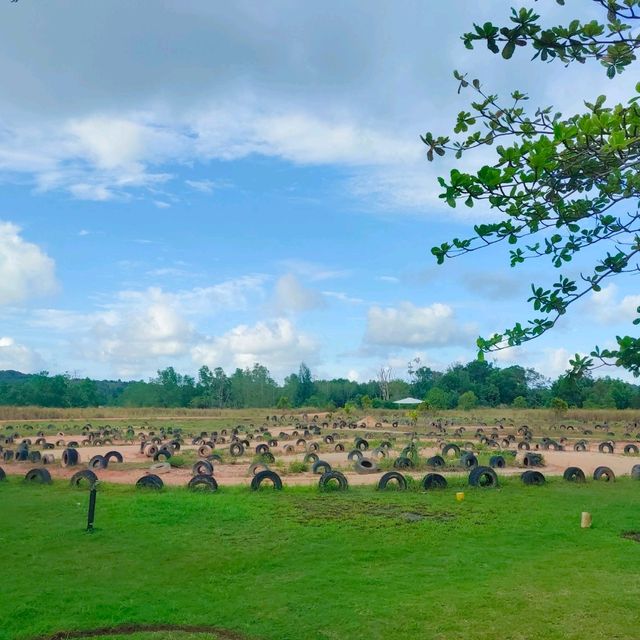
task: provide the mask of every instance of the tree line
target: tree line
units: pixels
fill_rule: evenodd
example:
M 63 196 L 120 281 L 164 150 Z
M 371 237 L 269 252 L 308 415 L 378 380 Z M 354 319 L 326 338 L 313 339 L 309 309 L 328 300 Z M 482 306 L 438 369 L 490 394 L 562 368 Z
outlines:
M 326 411 L 341 408 L 397 408 L 393 401 L 409 396 L 423 400 L 425 407 L 435 410 L 507 406 L 519 408 L 552 407 L 559 402 L 571 407 L 633 409 L 640 408 L 640 386 L 613 378 L 575 377 L 564 375 L 554 380 L 547 379 L 533 369 L 515 366 L 501 368 L 492 363 L 477 360 L 464 364 L 454 364 L 442 373 L 412 361 L 404 377 L 385 375 L 367 382 L 357 382 L 343 378 L 315 379 L 308 366 L 302 362 L 298 371 L 287 376 L 281 384 L 275 381 L 267 368 L 260 364 L 228 374 L 221 368 L 200 367 L 196 377 L 179 373 L 172 366 L 159 371 L 156 377 L 145 381 L 111 381 L 75 378 L 66 374 L 51 375 L 46 371 L 35 374 L 24 374 L 14 371 L 0 371 L 0 405 L 60 407 L 97 407 L 102 406 L 220 408 L 282 408 L 311 407 Z

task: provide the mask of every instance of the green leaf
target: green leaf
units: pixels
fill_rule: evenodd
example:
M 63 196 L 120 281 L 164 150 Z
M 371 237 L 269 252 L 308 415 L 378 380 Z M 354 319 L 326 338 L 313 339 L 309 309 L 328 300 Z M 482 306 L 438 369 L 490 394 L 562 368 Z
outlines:
M 505 59 L 510 59 L 512 56 L 515 50 L 515 42 L 511 41 L 509 41 L 504 47 L 502 51 L 502 57 Z

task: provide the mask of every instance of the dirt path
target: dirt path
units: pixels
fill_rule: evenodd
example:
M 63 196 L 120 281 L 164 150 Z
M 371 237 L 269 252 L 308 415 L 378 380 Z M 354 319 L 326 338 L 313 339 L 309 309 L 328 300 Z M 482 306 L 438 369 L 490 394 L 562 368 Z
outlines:
M 409 434 L 385 424 L 376 428 L 372 417 L 366 417 L 366 427 L 356 431 L 349 429 L 335 431 L 336 442 L 344 444 L 345 452 L 335 452 L 333 443 L 324 443 L 321 435 L 302 436 L 304 428 L 289 426 L 272 425 L 272 434 L 284 432 L 289 438 L 279 438 L 278 445 L 270 448 L 277 461 L 287 467 L 294 461 L 303 461 L 306 448 L 295 445 L 299 437 L 303 437 L 307 446 L 315 441 L 322 449 L 317 455 L 335 469 L 344 472 L 352 485 L 370 485 L 377 482 L 383 471 L 362 475 L 354 472 L 353 463 L 348 460 L 348 452 L 353 448 L 355 433 L 366 433 L 372 443 L 384 440 L 390 435 L 395 448 L 386 452 L 390 459 L 395 459 L 408 441 Z M 124 456 L 124 464 L 111 462 L 107 468 L 94 471 L 101 481 L 133 485 L 142 476 L 148 473 L 158 473 L 167 485 L 186 485 L 192 476 L 192 465 L 197 459 L 197 445 L 183 444 L 176 456 L 188 457 L 183 467 L 157 470 L 151 468 L 155 461 L 140 452 L 140 443 L 137 439 L 132 443 L 115 442 L 111 444 L 82 446 L 78 448 L 80 465 L 63 469 L 60 464 L 63 448 L 59 446 L 45 452 L 54 455 L 55 463 L 46 466 L 53 478 L 68 479 L 77 471 L 86 467 L 91 457 L 113 451 L 119 451 Z M 572 435 L 571 441 L 567 442 L 565 451 L 538 451 L 544 455 L 545 465 L 541 470 L 545 475 L 561 475 L 568 466 L 579 466 L 589 478 L 598 466 L 609 466 L 617 476 L 629 474 L 634 464 L 640 463 L 640 457 L 601 453 L 596 450 L 602 436 L 594 434 L 587 452 L 574 452 L 572 442 L 579 440 L 578 434 Z M 247 485 L 251 480 L 249 469 L 257 445 L 265 440 L 257 431 L 243 457 L 234 459 L 228 455 L 230 433 L 226 435 L 226 442 L 215 446 L 212 453 L 225 452 L 225 464 L 214 462 L 214 476 L 220 485 Z M 310 485 L 318 483 L 318 475 L 310 472 L 288 473 L 277 464 L 271 467 L 280 474 L 287 485 Z M 82 443 L 87 434 L 69 434 L 51 433 L 44 437 L 46 442 L 54 444 L 61 441 Z M 28 469 L 41 465 L 31 462 L 0 462 L 7 473 L 24 474 Z M 523 472 L 522 460 L 527 451 L 516 451 L 515 465 L 499 470 L 499 475 L 517 475 Z M 431 436 L 432 446 L 421 448 L 419 453 L 423 459 L 440 453 L 440 439 Z M 404 474 L 419 479 L 428 471 L 415 472 L 403 470 Z M 438 471 L 444 475 L 467 474 L 461 471 Z M 473 441 L 474 427 L 466 429 L 466 437 Z M 618 440 L 615 451 L 621 452 L 626 442 Z M 376 460 L 375 454 L 370 450 L 364 456 Z M 286 453 L 285 447 L 294 446 L 296 452 Z M 35 442 L 36 434 L 23 434 Z M 512 429 L 505 429 L 500 436 L 505 437 Z M 14 449 L 21 440 L 5 447 Z M 190 443 L 192 437 L 185 434 L 185 440 Z
M 124 458 L 125 466 L 112 462 L 107 468 L 95 471 L 101 481 L 133 485 L 145 473 L 158 473 L 167 485 L 186 485 L 192 475 L 191 465 L 159 472 L 149 469 L 155 462 L 140 452 L 139 444 L 114 444 L 110 445 L 82 447 L 78 449 L 82 461 L 79 466 L 63 469 L 58 463 L 62 452 L 60 448 L 47 452 L 55 454 L 56 464 L 46 466 L 53 478 L 68 479 L 77 471 L 85 467 L 91 457 L 104 454 L 112 450 L 120 451 Z M 540 469 L 545 475 L 561 475 L 568 466 L 579 466 L 589 478 L 598 466 L 608 466 L 617 475 L 629 474 L 633 465 L 640 462 L 640 457 L 600 453 L 596 451 L 579 452 L 569 451 L 544 451 L 545 466 Z M 214 462 L 214 476 L 221 486 L 249 484 L 251 477 L 248 470 L 252 458 L 244 457 L 230 463 L 222 464 Z M 346 452 L 321 452 L 320 457 L 334 468 L 343 471 L 352 485 L 366 485 L 376 483 L 383 472 L 362 475 L 355 473 Z M 318 476 L 310 472 L 291 474 L 284 473 L 274 467 L 282 475 L 284 483 L 290 485 L 309 485 L 318 483 Z M 292 454 L 285 454 L 283 444 L 271 449 L 277 459 L 287 463 L 303 460 L 305 453 L 301 449 Z M 12 463 L 2 463 L 6 472 L 22 474 L 38 464 L 30 462 Z M 522 473 L 523 468 L 514 466 L 501 469 L 498 475 L 516 475 Z M 421 457 L 427 457 L 441 453 L 438 447 L 420 449 Z M 180 453 L 198 450 L 195 445 L 183 445 Z M 402 471 L 418 479 L 426 472 Z M 516 462 L 521 464 L 525 451 L 517 451 Z M 438 471 L 444 475 L 461 475 L 461 471 Z M 398 451 L 390 450 L 389 455 L 393 458 L 397 457 Z M 79 438 L 72 436 L 64 436 L 67 442 Z M 56 436 L 46 440 L 52 442 L 61 438 Z

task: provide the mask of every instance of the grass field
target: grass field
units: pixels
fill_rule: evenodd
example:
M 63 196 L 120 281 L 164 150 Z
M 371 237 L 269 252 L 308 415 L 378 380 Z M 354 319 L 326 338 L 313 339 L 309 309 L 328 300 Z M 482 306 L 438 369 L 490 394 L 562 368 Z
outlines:
M 44 426 L 48 423 L 77 423 L 82 425 L 89 421 L 99 424 L 109 423 L 121 425 L 134 424 L 138 425 L 145 422 L 201 425 L 204 420 L 212 423 L 239 424 L 246 422 L 262 423 L 267 416 L 302 416 L 305 412 L 310 417 L 315 414 L 328 415 L 335 419 L 360 420 L 365 414 L 391 420 L 406 418 L 410 412 L 406 410 L 359 410 L 347 416 L 340 408 L 331 414 L 327 414 L 316 408 L 299 409 L 283 411 L 271 408 L 245 409 L 138 408 L 124 407 L 81 408 L 60 408 L 25 406 L 0 406 L 0 423 L 17 423 L 33 421 Z M 576 423 L 591 422 L 629 423 L 640 420 L 640 410 L 634 409 L 621 410 L 609 409 L 571 409 L 559 416 L 549 409 L 516 409 L 509 407 L 477 408 L 470 411 L 455 410 L 433 411 L 421 416 L 420 421 L 427 424 L 433 420 L 454 420 L 462 424 L 483 422 L 508 421 L 529 425 L 570 422 Z
M 126 635 L 126 640 L 218 640 L 219 636 L 208 633 L 169 632 L 147 633 L 134 633 Z M 109 635 L 107 636 L 100 636 L 100 640 L 123 640 L 123 635 Z
M 465 479 L 453 480 L 445 492 L 377 492 L 371 487 L 351 488 L 348 492 L 320 494 L 315 488 L 287 488 L 281 492 L 225 488 L 215 494 L 192 494 L 183 489 L 166 489 L 158 493 L 140 492 L 129 486 L 104 485 L 99 490 L 95 533 L 84 533 L 88 495 L 57 482 L 52 486 L 26 486 L 15 476 L 0 485 L 0 564 L 3 568 L 0 595 L 0 640 L 22 640 L 49 635 L 61 630 L 91 629 L 124 623 L 210 625 L 236 632 L 238 637 L 272 639 L 442 639 L 628 639 L 637 638 L 637 604 L 640 599 L 640 543 L 620 536 L 623 532 L 640 530 L 640 482 L 622 478 L 614 484 L 575 485 L 551 478 L 544 487 L 525 487 L 516 479 L 503 479 L 499 490 L 465 488 L 466 500 L 458 504 L 453 496 L 464 486 Z M 128 640 L 212 640 L 217 634 L 162 633 L 116 636 Z M 592 511 L 595 525 L 588 531 L 579 528 L 580 511 Z

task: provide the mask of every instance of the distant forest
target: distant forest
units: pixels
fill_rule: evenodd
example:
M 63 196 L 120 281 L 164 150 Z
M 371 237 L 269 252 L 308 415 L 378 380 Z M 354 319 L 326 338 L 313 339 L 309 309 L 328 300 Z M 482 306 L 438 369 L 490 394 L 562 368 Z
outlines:
M 553 381 L 542 376 L 534 370 L 516 366 L 502 368 L 487 362 L 473 361 L 464 365 L 455 364 L 442 373 L 423 366 L 409 366 L 406 379 L 394 378 L 389 370 L 381 369 L 378 379 L 362 383 L 340 378 L 327 380 L 315 379 L 304 362 L 297 372 L 286 377 L 283 384 L 278 384 L 265 366 L 256 363 L 252 368 L 238 369 L 228 376 L 222 368 L 201 367 L 196 378 L 178 373 L 173 367 L 160 370 L 155 378 L 145 381 L 111 381 L 74 378 L 68 375 L 26 374 L 14 371 L 0 371 L 0 405 L 59 407 L 88 407 L 111 406 L 140 407 L 243 408 L 279 408 L 310 407 L 327 410 L 346 407 L 351 409 L 396 408 L 392 401 L 410 396 L 423 400 L 426 408 L 437 410 L 459 408 L 510 406 L 521 408 L 551 407 L 618 408 L 640 408 L 640 386 L 612 378 L 571 377 L 564 375 Z

